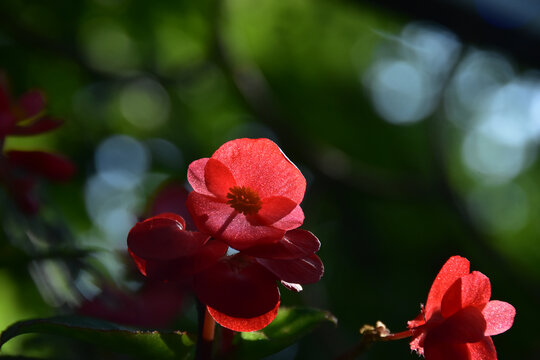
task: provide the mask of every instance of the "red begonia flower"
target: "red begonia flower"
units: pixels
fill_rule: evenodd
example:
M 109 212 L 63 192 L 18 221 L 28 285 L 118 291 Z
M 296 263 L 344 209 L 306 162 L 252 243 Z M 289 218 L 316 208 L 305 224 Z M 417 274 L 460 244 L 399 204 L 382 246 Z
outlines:
M 477 271 L 470 272 L 468 260 L 462 257 L 454 256 L 447 261 L 438 274 L 430 290 L 426 304 L 421 313 L 416 319 L 408 322 L 408 327 L 412 330 L 413 338 L 410 344 L 411 349 L 425 356 L 426 360 L 497 360 L 496 351 L 490 336 L 499 334 L 506 331 L 512 326 L 515 315 L 515 308 L 508 303 L 495 300 L 490 301 L 491 293 L 490 281 L 486 276 Z
M 312 233 L 302 230 L 294 230 L 289 232 L 278 242 L 272 245 L 262 245 L 251 253 L 242 251 L 235 255 L 224 258 L 210 269 L 196 276 L 194 283 L 196 295 L 207 305 L 210 315 L 221 325 L 235 331 L 252 331 L 259 330 L 269 324 L 277 315 L 279 304 L 279 292 L 276 281 L 280 281 L 286 288 L 297 292 L 302 290 L 301 284 L 307 284 L 317 282 L 322 277 L 324 269 L 322 262 L 314 253 L 320 246 L 320 242 Z M 300 245 L 309 245 L 304 248 Z M 266 257 L 256 257 L 261 255 Z M 263 253 L 264 248 L 267 252 Z
M 199 272 L 211 266 L 227 252 L 227 245 L 219 241 L 213 240 L 207 235 L 198 232 L 184 231 L 185 221 L 179 215 L 168 213 L 158 215 L 136 224 L 129 232 L 127 241 L 129 252 L 142 274 L 152 279 L 168 281 L 184 281 Z
M 286 233 L 284 237 L 272 245 L 267 244 L 252 248 L 246 253 L 241 252 L 230 256 L 225 255 L 228 246 L 224 242 L 210 238 L 210 236 L 199 232 L 185 231 L 185 221 L 178 215 L 169 213 L 158 215 L 136 224 L 128 234 L 128 245 L 129 251 L 141 273 L 149 278 L 167 281 L 179 281 L 191 284 L 199 300 L 206 305 L 211 316 L 223 326 L 236 331 L 250 331 L 259 330 L 269 324 L 277 315 L 280 299 L 277 281 L 281 281 L 287 288 L 296 291 L 301 291 L 301 285 L 318 281 L 323 273 L 323 264 L 314 253 L 321 247 L 319 241 L 312 233 L 302 230 L 294 230 Z
M 267 139 L 237 139 L 224 144 L 209 158 L 199 159 L 190 164 L 188 171 L 188 180 L 194 191 L 190 193 L 186 204 L 198 230 L 225 242 L 235 249 L 243 250 L 252 246 L 277 242 L 282 238 L 287 230 L 295 229 L 303 223 L 304 215 L 299 205 L 303 198 L 306 187 L 306 181 L 296 166 L 287 158 L 276 144 Z
M 22 210 L 28 213 L 38 212 L 39 204 L 33 193 L 35 181 L 33 177 L 39 175 L 54 181 L 65 181 L 72 177 L 75 171 L 73 164 L 61 156 L 40 151 L 16 151 L 12 150 L 0 155 L 0 180 L 6 187 Z M 0 75 L 0 151 L 6 136 L 11 135 L 22 136 L 38 134 L 52 130 L 61 125 L 62 121 L 44 115 L 45 103 L 44 95 L 38 91 L 29 91 L 16 100 L 12 100 L 7 89 L 5 82 Z

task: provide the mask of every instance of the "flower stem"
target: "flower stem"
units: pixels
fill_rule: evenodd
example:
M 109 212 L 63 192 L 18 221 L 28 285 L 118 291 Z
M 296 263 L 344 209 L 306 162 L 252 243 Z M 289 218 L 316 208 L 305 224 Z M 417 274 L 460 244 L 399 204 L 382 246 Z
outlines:
M 382 322 L 378 321 L 375 326 L 365 325 L 359 330 L 362 336 L 359 342 L 352 348 L 337 358 L 337 360 L 350 360 L 355 359 L 367 350 L 370 346 L 372 344 L 379 341 L 388 341 L 404 339 L 413 336 L 413 330 L 410 329 L 399 333 L 391 333 L 387 327 Z
M 198 338 L 195 357 L 196 360 L 212 360 L 212 345 L 214 340 L 215 328 L 216 323 L 209 313 L 206 306 L 199 301 L 197 301 L 197 306 L 199 322 Z

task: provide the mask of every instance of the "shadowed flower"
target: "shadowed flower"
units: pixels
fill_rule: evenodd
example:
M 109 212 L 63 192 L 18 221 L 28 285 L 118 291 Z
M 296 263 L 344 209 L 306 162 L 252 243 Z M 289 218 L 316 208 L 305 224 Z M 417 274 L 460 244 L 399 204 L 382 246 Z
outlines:
M 91 300 L 84 301 L 78 310 L 79 314 L 131 326 L 151 328 L 163 328 L 169 326 L 180 311 L 183 305 L 184 295 L 182 288 L 175 284 L 147 281 L 143 287 L 136 292 L 132 292 L 112 286 L 104 286 L 101 293 Z
M 41 151 L 21 151 L 11 150 L 0 153 L 0 181 L 4 183 L 6 187 L 22 210 L 28 213 L 35 213 L 39 208 L 38 200 L 34 197 L 33 191 L 36 181 L 36 175 L 55 181 L 65 181 L 72 177 L 74 171 L 74 167 L 71 162 L 61 156 Z M 45 100 L 43 94 L 38 91 L 29 91 L 14 102 L 10 97 L 4 80 L 0 78 L 0 149 L 3 149 L 5 139 L 7 135 L 20 136 L 26 136 L 40 134 L 55 129 L 63 123 L 59 120 L 45 115 Z
M 321 278 L 323 271 L 323 264 L 314 253 L 321 247 L 318 239 L 308 231 L 296 230 L 288 232 L 274 244 L 264 244 L 230 256 L 226 254 L 228 247 L 225 243 L 199 232 L 185 231 L 185 221 L 179 216 L 174 214 L 162 214 L 140 222 L 133 227 L 128 236 L 128 248 L 141 273 L 149 278 L 165 281 L 177 281 L 190 284 L 198 299 L 206 305 L 211 316 L 221 325 L 235 331 L 251 331 L 260 330 L 271 322 L 277 314 L 280 302 L 280 294 L 276 281 L 281 281 L 284 286 L 295 291 L 303 290 L 300 284 L 314 283 Z
M 197 160 L 190 164 L 188 171 L 188 180 L 194 190 L 188 197 L 187 206 L 198 230 L 223 241 L 235 249 L 240 250 L 264 243 L 273 243 L 279 241 L 287 231 L 297 228 L 303 223 L 304 215 L 299 205 L 305 195 L 306 182 L 298 168 L 287 158 L 276 144 L 267 139 L 248 139 L 244 138 L 230 141 L 221 146 L 211 157 Z
M 477 271 L 470 272 L 468 260 L 462 257 L 454 256 L 447 261 L 438 274 L 430 290 L 426 304 L 417 318 L 408 322 L 409 329 L 413 332 L 413 339 L 410 344 L 411 348 L 429 360 L 497 360 L 495 347 L 490 336 L 499 334 L 506 331 L 512 326 L 516 311 L 513 306 L 505 302 L 494 300 L 490 301 L 491 293 L 490 281 L 486 276 Z

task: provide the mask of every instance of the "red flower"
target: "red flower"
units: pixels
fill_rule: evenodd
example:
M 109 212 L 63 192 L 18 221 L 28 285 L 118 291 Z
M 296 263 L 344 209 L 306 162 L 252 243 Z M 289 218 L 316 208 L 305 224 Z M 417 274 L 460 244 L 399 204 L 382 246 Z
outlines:
M 62 124 L 63 121 L 44 115 L 45 104 L 45 98 L 41 92 L 35 90 L 27 92 L 15 101 L 11 99 L 5 83 L 0 80 L 0 142 L 8 135 L 30 135 L 39 134 L 56 128 Z
M 147 277 L 159 280 L 189 282 L 200 301 L 207 305 L 209 312 L 214 319 L 223 326 L 236 331 L 253 331 L 261 329 L 270 323 L 277 314 L 280 301 L 280 294 L 276 281 L 279 280 L 288 288 L 298 292 L 302 289 L 301 284 L 312 283 L 319 280 L 323 272 L 323 264 L 314 253 L 321 247 L 318 239 L 308 231 L 296 230 L 288 232 L 274 244 L 263 244 L 230 256 L 226 256 L 227 245 L 202 233 L 186 231 L 184 221 L 180 216 L 172 214 L 162 214 L 136 224 L 128 234 L 128 244 L 129 250 L 139 269 Z
M 199 159 L 190 164 L 188 171 L 188 180 L 194 190 L 188 197 L 187 206 L 198 230 L 225 242 L 235 249 L 242 250 L 261 243 L 273 243 L 279 241 L 287 231 L 297 228 L 303 223 L 304 215 L 299 205 L 303 198 L 306 187 L 306 182 L 300 171 L 283 153 L 276 144 L 267 139 L 237 139 L 224 144 L 209 158 Z
M 54 181 L 64 181 L 70 178 L 74 172 L 74 167 L 71 162 L 61 156 L 41 151 L 18 151 L 12 150 L 0 155 L 0 179 L 8 189 L 22 210 L 32 214 L 38 210 L 39 205 L 32 192 L 35 182 L 35 175 L 42 176 Z M 2 81 L 0 81 L 0 149 L 2 148 L 6 136 L 10 135 L 23 136 L 38 134 L 52 130 L 63 124 L 60 120 L 44 115 L 45 101 L 43 94 L 38 91 L 30 91 L 24 94 L 16 101 L 12 101 Z
M 495 347 L 490 336 L 499 334 L 506 331 L 512 326 L 515 315 L 515 308 L 508 303 L 495 300 L 490 301 L 491 294 L 490 281 L 486 276 L 477 271 L 470 272 L 468 260 L 462 257 L 454 256 L 449 259 L 441 269 L 430 290 L 426 304 L 417 318 L 407 323 L 413 334 L 413 339 L 410 344 L 411 349 L 425 356 L 426 360 L 497 360 Z
M 100 294 L 90 300 L 83 302 L 78 310 L 80 314 L 126 325 L 151 328 L 162 328 L 168 326 L 179 312 L 183 304 L 184 294 L 179 286 L 172 284 L 167 284 L 160 282 L 153 282 L 149 281 L 140 289 L 136 292 L 130 292 L 111 286 L 105 286 Z

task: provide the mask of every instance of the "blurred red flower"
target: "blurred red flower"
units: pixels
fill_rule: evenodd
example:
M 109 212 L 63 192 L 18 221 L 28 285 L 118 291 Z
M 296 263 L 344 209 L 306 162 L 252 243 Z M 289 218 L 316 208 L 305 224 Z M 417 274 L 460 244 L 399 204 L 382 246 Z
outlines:
M 41 176 L 54 181 L 65 181 L 72 177 L 74 170 L 73 164 L 62 156 L 42 151 L 18 151 L 13 150 L 4 152 L 0 156 L 0 181 L 3 182 L 22 210 L 28 213 L 36 213 L 40 206 L 32 191 L 36 181 L 36 176 Z M 42 93 L 38 91 L 29 91 L 16 100 L 12 100 L 7 89 L 5 82 L 0 79 L 0 150 L 3 146 L 6 136 L 10 135 L 19 136 L 25 136 L 43 133 L 54 129 L 61 125 L 62 121 L 45 115 L 45 99 Z
M 190 164 L 188 171 L 188 180 L 194 190 L 189 195 L 187 202 L 188 209 L 198 230 L 223 241 L 235 249 L 242 250 L 258 244 L 278 242 L 288 230 L 295 229 L 303 223 L 304 215 L 299 205 L 305 194 L 306 180 L 296 166 L 287 158 L 276 144 L 267 139 L 243 139 L 231 140 L 223 145 L 210 157 L 197 160 Z
M 186 231 L 184 220 L 178 215 L 165 213 L 135 224 L 128 236 L 128 248 L 141 273 L 151 279 L 189 283 L 199 300 L 206 305 L 211 316 L 224 327 L 237 331 L 252 331 L 259 330 L 269 324 L 277 314 L 280 301 L 280 294 L 276 281 L 279 280 L 288 288 L 298 292 L 302 289 L 300 284 L 313 283 L 321 278 L 323 271 L 323 264 L 314 253 L 321 247 L 318 239 L 308 231 L 296 230 L 288 232 L 274 244 L 263 244 L 235 254 L 227 256 L 228 245 L 203 233 Z
M 142 288 L 135 292 L 131 292 L 112 286 L 105 286 L 100 294 L 92 299 L 83 302 L 78 310 L 79 314 L 131 326 L 151 328 L 161 328 L 169 326 L 176 315 L 178 315 L 183 305 L 184 295 L 182 288 L 175 284 L 147 281 Z
M 454 256 L 447 261 L 438 274 L 430 290 L 426 304 L 417 318 L 407 323 L 413 334 L 413 339 L 410 344 L 411 349 L 425 356 L 426 360 L 497 360 L 495 347 L 490 336 L 499 334 L 506 331 L 512 326 L 516 311 L 514 307 L 508 303 L 495 300 L 490 301 L 491 293 L 490 281 L 486 276 L 477 271 L 470 272 L 468 260 L 462 257 Z

